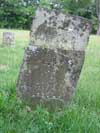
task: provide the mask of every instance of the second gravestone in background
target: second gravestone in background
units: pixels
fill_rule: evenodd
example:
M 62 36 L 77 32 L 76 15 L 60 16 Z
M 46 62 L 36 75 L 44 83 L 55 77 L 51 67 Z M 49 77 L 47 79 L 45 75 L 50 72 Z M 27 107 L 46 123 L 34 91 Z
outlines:
M 56 106 L 64 104 L 70 101 L 72 95 L 77 84 L 84 61 L 85 50 L 88 40 L 91 27 L 90 23 L 86 19 L 76 16 L 67 15 L 55 10 L 51 11 L 50 11 L 43 9 L 38 9 L 36 13 L 35 19 L 33 20 L 33 24 L 31 30 L 31 38 L 30 43 L 25 52 L 23 63 L 20 72 L 17 87 L 17 92 L 19 97 L 24 101 L 33 105 L 37 104 L 50 105 L 56 107 Z
M 15 42 L 14 33 L 10 32 L 3 32 L 3 43 L 2 41 L 3 46 L 14 46 Z

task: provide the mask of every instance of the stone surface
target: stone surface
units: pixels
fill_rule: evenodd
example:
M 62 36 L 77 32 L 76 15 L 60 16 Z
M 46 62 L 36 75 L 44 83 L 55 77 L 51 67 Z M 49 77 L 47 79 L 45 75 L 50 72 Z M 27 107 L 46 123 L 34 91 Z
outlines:
M 5 46 L 13 46 L 15 41 L 14 37 L 14 33 L 10 32 L 3 32 L 3 43 L 2 41 L 4 47 Z
M 60 105 L 67 103 L 70 100 L 73 93 L 77 84 L 84 61 L 85 49 L 86 46 L 88 41 L 89 35 L 91 28 L 91 24 L 86 19 L 76 16 L 67 15 L 55 10 L 51 11 L 49 11 L 45 9 L 38 9 L 35 18 L 34 18 L 31 30 L 31 38 L 30 43 L 25 52 L 23 63 L 20 72 L 17 85 L 17 92 L 18 96 L 26 102 L 31 104 L 36 105 L 41 103 L 45 105 L 50 105 L 54 107 Z

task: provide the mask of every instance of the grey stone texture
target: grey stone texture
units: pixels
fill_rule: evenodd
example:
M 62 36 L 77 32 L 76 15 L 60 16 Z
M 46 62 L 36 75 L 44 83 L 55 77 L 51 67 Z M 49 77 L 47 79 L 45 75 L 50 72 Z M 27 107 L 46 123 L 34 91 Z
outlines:
M 88 42 L 89 36 L 91 29 L 91 25 L 89 21 L 88 20 L 78 16 L 74 16 L 67 14 L 65 14 L 59 11 L 55 10 L 50 11 L 46 9 L 40 8 L 36 11 L 36 15 L 33 21 L 30 37 L 30 43 L 25 52 L 24 58 L 23 61 L 19 75 L 17 86 L 17 93 L 20 98 L 24 101 L 33 105 L 43 104 L 44 105 L 50 105 L 54 107 L 68 103 L 71 99 L 76 87 L 84 61 L 85 51 Z
M 13 46 L 15 42 L 14 33 L 10 32 L 3 32 L 3 43 L 2 41 L 3 46 Z

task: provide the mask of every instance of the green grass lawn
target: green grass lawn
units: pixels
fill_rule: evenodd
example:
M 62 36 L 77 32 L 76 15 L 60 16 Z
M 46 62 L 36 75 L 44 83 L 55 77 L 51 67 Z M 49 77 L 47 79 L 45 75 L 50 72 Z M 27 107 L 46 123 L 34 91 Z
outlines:
M 27 106 L 22 103 L 16 96 L 16 83 L 17 79 L 24 53 L 25 47 L 27 47 L 27 45 L 29 41 L 29 31 L 24 31 L 12 30 L 15 34 L 16 46 L 11 48 L 7 47 L 2 47 L 2 32 L 7 30 L 0 30 L 0 133 L 100 133 L 100 37 L 96 36 L 91 36 L 90 39 L 89 44 L 86 51 L 86 57 L 85 62 L 76 91 L 75 95 L 71 104 L 66 107 L 60 111 L 58 112 L 53 112 L 51 113 L 47 111 L 47 110 L 40 107 L 33 111 L 32 110 L 30 111 Z

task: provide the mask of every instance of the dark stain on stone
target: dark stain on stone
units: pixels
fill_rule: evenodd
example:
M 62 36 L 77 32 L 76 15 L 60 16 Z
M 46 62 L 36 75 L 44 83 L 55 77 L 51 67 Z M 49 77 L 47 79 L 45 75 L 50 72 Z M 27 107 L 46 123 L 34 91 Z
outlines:
M 84 35 L 83 31 L 80 35 L 81 36 L 83 36 Z
M 44 13 L 45 18 L 46 17 L 46 13 Z
M 49 27 L 45 24 L 47 23 L 44 23 L 40 25 L 37 29 L 35 33 L 35 38 L 39 38 L 38 39 L 43 35 L 43 39 L 47 40 L 47 41 L 51 40 L 55 37 L 57 33 L 55 28 L 51 27 Z
M 79 31 L 79 27 L 75 26 L 74 29 L 75 30 Z
M 66 21 L 66 19 L 63 23 L 63 27 L 65 28 L 69 26 L 71 22 L 71 20 Z
M 44 23 L 47 24 L 47 20 L 46 19 Z
M 54 20 L 53 22 L 53 26 L 56 26 L 57 24 Z
M 60 29 L 64 30 L 64 27 L 63 26 L 59 26 L 58 29 Z
M 60 12 L 59 10 L 55 10 L 56 17 L 57 16 L 61 13 Z

